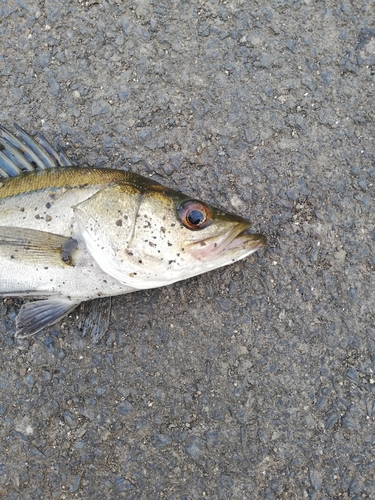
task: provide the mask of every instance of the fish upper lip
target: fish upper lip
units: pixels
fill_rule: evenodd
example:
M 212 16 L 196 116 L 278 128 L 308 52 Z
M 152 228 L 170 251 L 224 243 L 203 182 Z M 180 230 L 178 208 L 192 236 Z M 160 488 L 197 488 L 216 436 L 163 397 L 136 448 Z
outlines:
M 239 222 L 227 235 L 223 240 L 223 242 L 219 246 L 225 248 L 226 244 L 230 244 L 234 242 L 238 237 L 243 236 L 245 235 L 247 230 L 250 228 L 251 224 L 250 222 L 245 221 L 243 222 Z

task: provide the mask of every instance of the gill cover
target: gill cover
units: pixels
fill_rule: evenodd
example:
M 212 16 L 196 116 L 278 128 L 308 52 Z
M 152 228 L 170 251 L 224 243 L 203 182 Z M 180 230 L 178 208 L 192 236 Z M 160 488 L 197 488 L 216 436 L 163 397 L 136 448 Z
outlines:
M 101 190 L 91 197 L 73 208 L 80 232 L 89 252 L 103 271 L 125 285 L 135 290 L 155 288 L 172 283 L 183 278 L 180 269 L 174 270 L 172 264 L 177 262 L 178 255 L 182 258 L 176 233 L 184 229 L 182 223 L 177 219 L 174 201 L 170 194 L 175 192 L 157 184 L 146 183 L 122 183 Z
M 124 248 L 128 248 L 134 236 L 137 217 L 143 194 L 139 188 L 128 186 L 124 187 L 117 185 L 98 191 L 95 195 L 74 207 L 73 209 L 80 231 L 89 252 L 104 272 L 128 286 L 133 287 L 134 283 L 131 278 L 131 270 L 119 256 L 119 251 Z

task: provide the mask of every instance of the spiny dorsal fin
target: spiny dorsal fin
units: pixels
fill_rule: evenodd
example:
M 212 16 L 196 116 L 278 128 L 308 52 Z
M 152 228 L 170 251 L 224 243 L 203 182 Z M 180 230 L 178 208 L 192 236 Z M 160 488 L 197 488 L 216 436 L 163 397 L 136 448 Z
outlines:
M 25 262 L 34 262 L 39 261 L 46 265 L 74 265 L 74 254 L 78 246 L 77 240 L 52 233 L 24 228 L 14 227 L 0 226 L 0 253 L 10 259 L 20 259 Z
M 40 300 L 22 305 L 21 309 L 16 319 L 16 337 L 23 338 L 34 334 L 47 327 L 51 326 L 57 322 L 79 305 L 80 301 L 74 301 L 66 297 L 60 297 L 44 300 Z
M 13 177 L 18 175 L 26 171 L 31 171 L 57 167 L 60 166 L 78 166 L 74 159 L 70 160 L 61 146 L 54 149 L 41 133 L 37 133 L 37 138 L 38 142 L 19 126 L 15 124 L 17 137 L 4 127 L 0 125 L 0 178 Z

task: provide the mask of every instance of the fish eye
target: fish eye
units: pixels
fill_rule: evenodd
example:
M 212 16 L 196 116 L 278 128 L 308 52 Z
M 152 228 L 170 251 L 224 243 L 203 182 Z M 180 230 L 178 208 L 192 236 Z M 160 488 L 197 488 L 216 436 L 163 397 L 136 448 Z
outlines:
M 208 207 L 202 203 L 194 200 L 190 200 L 183 203 L 179 208 L 179 215 L 184 226 L 191 230 L 201 229 L 206 226 L 209 221 L 211 217 L 210 211 Z

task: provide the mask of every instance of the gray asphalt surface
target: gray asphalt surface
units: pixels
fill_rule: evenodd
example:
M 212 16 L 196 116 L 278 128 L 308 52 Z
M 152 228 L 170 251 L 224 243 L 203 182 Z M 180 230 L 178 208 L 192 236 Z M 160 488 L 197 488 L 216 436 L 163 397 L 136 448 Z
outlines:
M 60 142 L 83 165 L 117 167 L 137 172 L 254 220 L 254 230 L 266 233 L 269 247 L 240 263 L 169 287 L 112 299 L 110 316 L 108 300 L 82 307 L 61 323 L 26 340 L 14 339 L 14 319 L 22 302 L 17 299 L 1 301 L 0 360 L 0 497 L 10 499 L 322 499 L 375 499 L 375 319 L 374 315 L 375 225 L 374 187 L 375 181 L 375 6 L 372 0 L 334 2 L 290 1 L 226 1 L 61 1 L 3 1 L 0 5 L 0 122 L 11 129 L 15 121 L 28 131 L 41 130 L 52 143 Z

